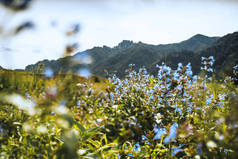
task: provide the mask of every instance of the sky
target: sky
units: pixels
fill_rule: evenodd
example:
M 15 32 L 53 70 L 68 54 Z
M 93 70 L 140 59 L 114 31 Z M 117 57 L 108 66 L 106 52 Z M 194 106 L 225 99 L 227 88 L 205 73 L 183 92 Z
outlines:
M 79 51 L 83 51 L 97 46 L 101 46 L 105 45 L 111 47 L 115 46 L 123 40 L 133 40 L 135 43 L 140 41 L 150 44 L 163 44 L 179 42 L 187 39 L 199 33 L 209 36 L 222 36 L 233 32 L 238 31 L 238 2 L 235 0 L 49 0 L 36 0 L 27 11 L 14 14 L 0 8 L 0 25 L 4 30 L 0 37 L 0 66 L 12 69 L 23 69 L 26 65 L 35 63 L 40 60 L 47 59 L 57 59 L 62 56 L 65 45 L 69 43 L 75 42 L 79 43 Z M 10 36 L 14 27 L 21 22 L 32 20 L 35 24 L 34 28 L 20 33 L 15 36 Z M 69 38 L 65 36 L 65 32 L 74 24 L 80 24 L 81 28 L 79 35 L 74 37 Z

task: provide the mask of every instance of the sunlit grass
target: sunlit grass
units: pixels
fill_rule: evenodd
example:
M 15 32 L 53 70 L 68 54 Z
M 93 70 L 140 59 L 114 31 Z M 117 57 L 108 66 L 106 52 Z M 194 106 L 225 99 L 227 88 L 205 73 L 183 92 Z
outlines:
M 193 76 L 190 63 L 185 66 L 179 64 L 177 70 L 173 70 L 166 65 L 158 66 L 158 76 L 151 76 L 144 67 L 137 72 L 133 70 L 133 65 L 129 65 L 128 74 L 124 79 L 120 79 L 113 75 L 107 80 L 92 75 L 89 79 L 73 74 L 50 74 L 46 73 L 36 74 L 6 70 L 1 70 L 0 75 L 0 139 L 1 143 L 0 156 L 4 158 L 118 158 L 178 158 L 182 157 L 197 158 L 208 158 L 215 157 L 230 158 L 236 156 L 238 119 L 237 104 L 238 89 L 233 83 L 232 79 L 217 83 L 216 79 L 211 76 L 212 70 L 211 57 L 204 59 L 203 73 L 198 76 Z

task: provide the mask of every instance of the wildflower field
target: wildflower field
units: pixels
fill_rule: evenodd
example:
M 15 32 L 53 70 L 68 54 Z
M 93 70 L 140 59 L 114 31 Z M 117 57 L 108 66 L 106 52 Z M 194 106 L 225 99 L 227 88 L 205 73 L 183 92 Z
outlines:
M 224 80 L 215 80 L 212 67 L 214 61 L 213 57 L 202 57 L 202 72 L 198 75 L 193 75 L 190 64 L 184 66 L 179 62 L 177 70 L 173 70 L 164 64 L 158 66 L 158 73 L 156 77 L 147 73 L 146 68 L 141 68 L 137 73 L 130 64 L 126 78 L 120 79 L 113 75 L 107 80 L 101 81 L 88 80 L 73 74 L 59 75 L 35 74 L 4 70 L 0 70 L 0 158 L 18 159 L 30 158 L 34 159 L 47 158 L 63 158 L 67 159 L 82 158 L 176 158 L 237 158 L 238 140 L 238 90 L 234 83 L 238 78 L 228 77 Z M 237 75 L 237 67 L 234 67 L 234 74 Z

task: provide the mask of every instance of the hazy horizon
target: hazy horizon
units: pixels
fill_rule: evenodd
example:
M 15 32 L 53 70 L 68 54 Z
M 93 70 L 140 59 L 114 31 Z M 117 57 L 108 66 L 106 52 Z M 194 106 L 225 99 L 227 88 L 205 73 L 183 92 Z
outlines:
M 69 26 L 73 23 L 80 23 L 82 29 L 76 40 L 80 45 L 79 52 L 97 46 L 101 46 L 105 45 L 111 47 L 115 46 L 123 40 L 131 40 L 135 42 L 141 41 L 150 44 L 163 44 L 179 42 L 187 39 L 197 34 L 202 34 L 208 36 L 222 36 L 237 31 L 238 21 L 236 15 L 238 15 L 238 3 L 235 1 L 209 0 L 211 1 L 195 0 L 190 1 L 186 0 L 175 1 L 169 0 L 170 1 L 160 0 L 156 1 L 150 0 L 144 1 L 140 0 L 126 1 L 120 2 L 115 0 L 111 1 L 106 0 L 98 2 L 93 0 L 87 1 L 82 0 L 78 1 L 74 0 L 62 1 L 38 1 L 34 2 L 31 8 L 25 12 L 17 14 L 12 20 L 8 26 L 12 26 L 24 20 L 32 20 L 37 26 L 32 30 L 26 31 L 8 41 L 8 44 L 0 44 L 0 66 L 7 68 L 24 68 L 26 65 L 31 64 L 43 59 L 57 59 L 62 55 L 64 46 L 71 40 L 65 38 L 64 33 Z M 11 51 L 3 51 L 2 47 L 8 47 L 12 49 Z M 53 22 L 56 26 L 54 27 L 50 26 Z

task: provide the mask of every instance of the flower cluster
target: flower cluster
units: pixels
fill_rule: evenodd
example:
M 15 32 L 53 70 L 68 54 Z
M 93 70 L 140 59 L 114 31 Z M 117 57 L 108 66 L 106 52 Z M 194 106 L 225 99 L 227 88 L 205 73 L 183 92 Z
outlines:
M 210 158 L 214 156 L 221 156 L 225 158 L 232 158 L 238 146 L 237 142 L 231 143 L 237 139 L 237 108 L 236 104 L 238 91 L 231 83 L 216 83 L 214 79 L 208 81 L 208 75 L 212 73 L 213 57 L 202 57 L 203 69 L 203 75 L 193 75 L 191 64 L 184 65 L 179 63 L 177 69 L 173 70 L 165 64 L 157 65 L 158 71 L 156 76 L 150 75 L 145 67 L 136 71 L 133 64 L 129 65 L 125 79 L 120 79 L 113 74 L 105 83 L 100 83 L 100 90 L 98 84 L 89 84 L 85 79 L 80 81 L 78 77 L 70 74 L 60 77 L 51 78 L 53 72 L 45 71 L 46 78 L 25 75 L 21 78 L 12 76 L 7 79 L 9 72 L 0 77 L 0 86 L 7 92 L 14 89 L 22 95 L 14 94 L 0 94 L 0 114 L 0 138 L 1 144 L 0 155 L 19 159 L 23 154 L 29 158 L 65 157 L 70 158 L 173 158 Z M 21 142 L 30 146 L 20 146 Z M 12 83 L 16 84 L 9 88 Z M 18 155 L 18 151 L 23 152 Z

